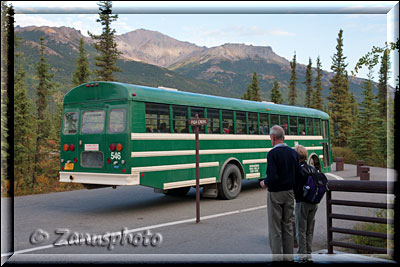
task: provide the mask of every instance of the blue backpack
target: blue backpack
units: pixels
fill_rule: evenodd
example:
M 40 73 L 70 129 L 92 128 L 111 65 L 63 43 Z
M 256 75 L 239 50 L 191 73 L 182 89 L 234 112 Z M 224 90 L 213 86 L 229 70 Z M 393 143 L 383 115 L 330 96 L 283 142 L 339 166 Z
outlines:
M 322 173 L 316 172 L 318 173 L 310 173 L 310 175 L 309 175 L 306 183 L 303 187 L 303 195 L 305 202 L 316 204 L 320 203 L 320 202 L 324 195 L 327 190 L 328 192 L 328 180 L 324 174 Z

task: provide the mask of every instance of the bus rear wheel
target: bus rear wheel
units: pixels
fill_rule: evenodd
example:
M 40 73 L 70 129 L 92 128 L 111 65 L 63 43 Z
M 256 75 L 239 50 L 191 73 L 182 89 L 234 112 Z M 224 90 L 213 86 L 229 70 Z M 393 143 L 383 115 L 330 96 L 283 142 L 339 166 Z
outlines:
M 167 192 L 165 192 L 166 195 L 177 196 L 185 196 L 189 191 L 191 187 L 182 187 L 180 188 L 168 189 Z
M 241 190 L 242 182 L 242 175 L 239 169 L 236 165 L 232 164 L 229 164 L 225 169 L 223 174 L 222 176 L 221 183 L 218 184 L 218 194 L 219 198 L 228 200 L 236 198 L 239 194 Z

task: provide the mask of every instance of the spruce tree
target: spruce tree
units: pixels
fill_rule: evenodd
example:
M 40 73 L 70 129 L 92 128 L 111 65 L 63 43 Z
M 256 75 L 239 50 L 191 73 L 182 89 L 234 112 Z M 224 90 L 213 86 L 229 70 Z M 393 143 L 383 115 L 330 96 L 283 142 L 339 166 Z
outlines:
M 316 70 L 317 74 L 315 80 L 314 88 L 315 88 L 312 99 L 312 108 L 314 108 L 322 111 L 323 110 L 323 106 L 322 91 L 323 90 L 322 83 L 322 76 L 323 76 L 321 67 L 322 67 L 319 55 L 317 58 L 317 68 Z
M 275 80 L 273 87 L 271 91 L 271 102 L 273 102 L 277 104 L 282 104 L 283 101 L 282 96 L 282 95 L 279 89 L 280 87 L 279 82 Z
M 291 69 L 291 74 L 289 88 L 288 101 L 290 105 L 295 105 L 297 96 L 296 87 L 297 76 L 296 75 L 296 55 L 295 53 L 293 59 L 290 63 Z
M 313 79 L 312 72 L 312 62 L 310 57 L 309 59 L 309 63 L 307 66 L 306 71 L 305 82 L 302 83 L 306 85 L 306 96 L 304 106 L 307 107 L 311 107 L 312 105 L 313 88 L 312 83 Z
M 360 105 L 359 116 L 356 127 L 353 129 L 351 138 L 350 139 L 350 146 L 359 158 L 365 160 L 367 164 L 371 164 L 375 163 L 380 156 L 378 149 L 378 140 L 379 126 L 380 122 L 377 116 L 379 111 L 377 109 L 376 97 L 372 91 L 373 87 L 372 74 L 371 68 L 368 75 L 368 80 L 363 82 L 363 87 L 364 89 L 363 94 L 364 98 Z
M 85 83 L 89 81 L 89 77 L 91 73 L 89 69 L 89 64 L 84 47 L 84 41 L 82 37 L 80 40 L 79 49 L 79 53 L 76 64 L 76 69 L 74 74 L 73 75 L 73 84 L 76 86 Z
M 252 78 L 252 83 L 248 85 L 248 87 L 246 91 L 241 98 L 241 99 L 248 100 L 257 101 L 261 102 L 260 89 L 258 85 L 258 81 L 256 72 L 254 72 Z
M 389 60 L 389 53 L 390 53 L 389 49 L 385 49 L 381 58 L 381 64 L 380 68 L 379 73 L 378 92 L 378 98 L 379 110 L 380 116 L 386 120 L 387 114 L 387 84 L 388 80 Z
M 8 146 L 7 139 L 8 135 L 7 114 L 7 107 L 8 97 L 7 93 L 8 85 L 8 55 L 9 49 L 8 34 L 7 34 L 9 27 L 8 10 L 9 8 L 6 1 L 1 1 L 1 169 L 1 182 L 3 187 L 3 183 L 7 177 L 7 171 L 6 173 L 7 165 L 7 160 L 8 152 L 7 154 Z
M 347 65 L 344 60 L 347 58 L 343 54 L 343 31 L 342 28 L 339 32 L 337 40 L 336 53 L 332 58 L 332 64 L 331 69 L 335 75 L 331 79 L 330 94 L 328 98 L 328 108 L 332 120 L 334 132 L 332 143 L 335 146 L 344 147 L 348 145 L 348 139 L 351 129 L 352 122 L 351 119 L 351 110 L 349 89 L 346 69 Z
M 44 144 L 45 139 L 48 137 L 49 133 L 48 117 L 46 114 L 48 103 L 49 92 L 51 91 L 54 86 L 53 82 L 51 80 L 55 74 L 49 74 L 49 66 L 46 62 L 44 55 L 45 46 L 44 45 L 44 39 L 42 36 L 40 39 L 40 60 L 37 64 L 37 68 L 36 69 L 39 82 L 37 89 L 37 121 L 36 142 L 35 147 L 34 168 L 32 180 L 32 186 L 33 188 L 36 182 L 36 177 L 38 169 L 38 164 L 41 159 L 41 148 Z
M 352 120 L 354 123 L 357 119 L 359 114 L 358 109 L 358 104 L 353 93 L 350 93 L 351 112 L 352 116 Z
M 251 88 L 251 84 L 249 84 L 246 91 L 242 96 L 241 99 L 246 100 L 252 100 Z
M 117 20 L 118 15 L 112 15 L 112 5 L 111 1 L 100 1 L 99 6 L 99 19 L 96 20 L 103 25 L 103 29 L 101 35 L 97 35 L 93 34 L 88 31 L 89 36 L 95 41 L 94 47 L 99 54 L 95 58 L 95 65 L 100 68 L 95 70 L 98 80 L 105 81 L 115 81 L 115 78 L 113 77 L 113 73 L 119 71 L 123 71 L 118 67 L 116 65 L 117 61 L 122 53 L 118 51 L 116 42 L 115 41 L 115 35 L 116 30 L 111 28 L 111 23 Z
M 260 89 L 258 85 L 257 73 L 255 71 L 253 74 L 251 88 L 251 100 L 256 101 L 257 101 L 261 102 Z
M 16 54 L 16 70 L 14 90 L 14 157 L 14 176 L 16 184 L 15 192 L 20 187 L 31 183 L 26 179 L 30 172 L 30 167 L 32 162 L 33 146 L 33 138 L 34 134 L 33 127 L 32 104 L 29 97 L 27 95 L 27 90 L 24 79 L 25 79 L 25 71 L 21 62 L 21 54 Z

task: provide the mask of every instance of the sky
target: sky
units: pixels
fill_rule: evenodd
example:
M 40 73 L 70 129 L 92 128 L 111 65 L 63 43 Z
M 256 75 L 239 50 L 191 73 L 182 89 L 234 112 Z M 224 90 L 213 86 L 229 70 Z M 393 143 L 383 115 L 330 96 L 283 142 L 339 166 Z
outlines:
M 363 2 L 340 1 L 324 2 L 299 1 L 293 2 L 239 2 L 171 2 L 113 1 L 113 12 L 118 14 L 118 20 L 112 23 L 112 27 L 116 29 L 116 34 L 121 34 L 138 29 L 144 29 L 157 31 L 180 41 L 186 41 L 201 46 L 212 47 L 230 43 L 242 43 L 255 46 L 271 46 L 274 52 L 291 61 L 295 52 L 298 63 L 307 65 L 310 57 L 315 68 L 316 58 L 320 56 L 323 69 L 329 71 L 336 48 L 338 32 L 342 28 L 344 43 L 343 48 L 349 74 L 354 68 L 358 60 L 375 46 L 382 47 L 386 41 L 393 41 L 393 31 L 399 32 L 393 17 L 393 8 L 398 2 L 367 1 Z M 24 26 L 67 26 L 80 30 L 83 35 L 88 36 L 87 31 L 97 34 L 101 32 L 101 25 L 95 20 L 99 17 L 97 1 L 8 1 L 16 8 L 15 25 Z M 367 69 L 363 68 L 356 77 L 367 78 Z M 378 66 L 374 71 L 374 80 L 378 81 Z M 395 85 L 392 78 L 390 83 Z

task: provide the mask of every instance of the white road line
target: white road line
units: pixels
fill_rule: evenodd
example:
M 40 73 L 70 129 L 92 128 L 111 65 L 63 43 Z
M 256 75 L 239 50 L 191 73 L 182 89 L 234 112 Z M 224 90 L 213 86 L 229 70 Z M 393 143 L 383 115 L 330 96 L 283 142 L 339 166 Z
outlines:
M 196 221 L 196 218 L 191 218 L 193 219 L 189 219 L 159 224 L 148 226 L 133 229 L 129 230 L 126 231 L 127 234 L 140 231 L 153 229 L 158 228 L 175 225 L 187 223 Z M 244 209 L 227 212 L 216 214 L 204 216 L 200 217 L 200 220 L 205 220 L 224 216 L 241 213 L 252 211 L 265 208 L 267 207 L 267 205 L 263 205 L 261 206 L 260 206 Z M 13 254 L 12 252 L 1 254 L 1 257 L 12 256 L 10 255 L 17 254 L 21 254 L 29 252 L 41 250 L 56 247 L 52 244 L 51 244 L 49 245 L 48 245 L 32 248 L 21 250 L 15 251 Z M 110 234 L 117 234 L 122 232 L 120 231 Z
M 326 173 L 326 175 L 328 175 L 338 180 L 345 180 L 343 178 L 337 175 L 332 174 L 330 173 Z

